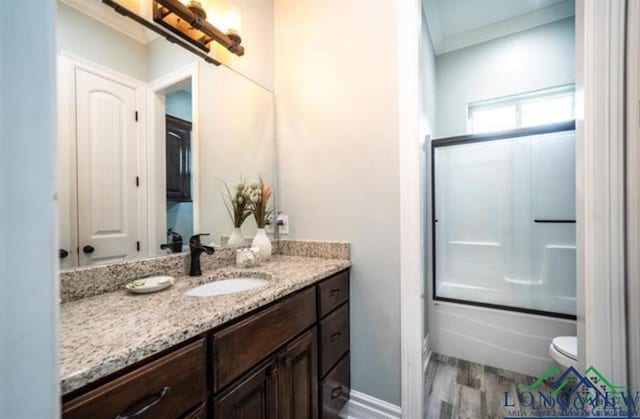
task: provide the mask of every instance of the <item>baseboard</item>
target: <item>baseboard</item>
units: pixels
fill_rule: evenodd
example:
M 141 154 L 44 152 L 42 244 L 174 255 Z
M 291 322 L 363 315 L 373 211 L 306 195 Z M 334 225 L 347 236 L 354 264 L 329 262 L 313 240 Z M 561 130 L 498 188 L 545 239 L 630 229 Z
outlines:
M 402 415 L 400 407 L 357 391 L 351 390 L 350 395 L 350 399 L 340 413 L 340 417 L 344 419 L 400 419 Z
M 427 367 L 432 355 L 432 351 L 430 343 L 430 336 L 428 333 L 423 340 L 422 357 L 423 372 L 425 372 L 426 374 Z

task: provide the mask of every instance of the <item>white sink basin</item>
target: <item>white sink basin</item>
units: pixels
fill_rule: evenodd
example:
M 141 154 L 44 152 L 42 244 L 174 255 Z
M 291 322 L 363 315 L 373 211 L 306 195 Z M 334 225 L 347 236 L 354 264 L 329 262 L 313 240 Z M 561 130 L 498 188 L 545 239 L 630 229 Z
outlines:
M 268 280 L 252 277 L 239 277 L 241 278 L 236 278 L 213 281 L 190 289 L 185 292 L 184 295 L 191 296 L 205 297 L 222 295 L 236 293 L 252 289 L 266 285 Z

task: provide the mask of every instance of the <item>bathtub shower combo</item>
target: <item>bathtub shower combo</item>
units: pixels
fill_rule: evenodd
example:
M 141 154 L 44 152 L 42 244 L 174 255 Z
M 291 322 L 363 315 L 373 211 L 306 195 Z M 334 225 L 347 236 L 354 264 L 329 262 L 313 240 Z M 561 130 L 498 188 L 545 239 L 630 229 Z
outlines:
M 575 122 L 557 124 L 490 134 L 474 135 L 432 141 L 433 239 L 433 285 L 432 294 L 434 302 L 443 302 L 515 312 L 540 318 L 576 320 L 576 251 Z M 533 358 L 547 357 L 546 353 L 532 354 Z M 517 352 L 518 348 L 509 349 L 507 342 L 503 350 Z M 492 327 L 507 329 L 493 321 Z M 528 337 L 528 331 L 513 332 Z

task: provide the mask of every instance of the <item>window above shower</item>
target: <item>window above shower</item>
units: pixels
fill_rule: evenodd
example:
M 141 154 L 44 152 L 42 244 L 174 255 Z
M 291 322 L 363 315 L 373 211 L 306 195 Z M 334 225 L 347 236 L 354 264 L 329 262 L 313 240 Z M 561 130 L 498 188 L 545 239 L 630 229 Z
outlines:
M 468 131 L 474 134 L 507 130 L 537 126 L 566 121 L 575 120 L 575 88 L 574 84 L 562 86 L 526 93 L 476 102 L 468 104 Z

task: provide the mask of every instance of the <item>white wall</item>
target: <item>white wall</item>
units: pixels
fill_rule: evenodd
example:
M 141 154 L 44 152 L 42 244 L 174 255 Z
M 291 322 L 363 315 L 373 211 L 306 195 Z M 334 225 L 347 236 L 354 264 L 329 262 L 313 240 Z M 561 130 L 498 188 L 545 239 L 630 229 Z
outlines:
M 58 416 L 59 406 L 57 342 L 58 302 L 57 277 L 55 195 L 54 169 L 56 124 L 55 119 L 55 1 L 27 0 L 19 2 L 7 1 L 0 2 L 0 235 L 7 242 L 0 253 L 0 418 L 54 418 Z M 30 22 L 25 26 L 26 16 Z
M 63 3 L 58 0 L 58 9 L 56 18 L 59 49 L 84 58 L 93 62 L 127 75 L 141 81 L 147 81 L 147 53 L 145 45 Z
M 193 87 L 199 91 L 199 125 L 198 132 L 200 139 L 200 232 L 211 233 L 210 239 L 219 244 L 222 235 L 228 235 L 232 232 L 233 226 L 224 207 L 221 194 L 223 181 L 233 185 L 242 178 L 257 179 L 260 174 L 270 183 L 274 183 L 275 177 L 274 108 L 273 93 L 264 87 L 224 66 L 217 67 L 201 62 L 199 66 L 200 84 Z M 188 52 L 160 40 L 150 43 L 149 54 L 150 80 L 165 75 L 193 61 L 195 57 Z M 255 235 L 256 225 L 251 216 L 242 227 L 245 236 L 251 238 Z
M 421 48 L 422 48 L 421 61 L 422 104 L 423 114 L 422 124 L 425 135 L 432 134 L 436 131 L 436 124 L 437 120 L 436 116 L 437 108 L 437 82 L 436 57 L 427 22 L 423 12 L 422 19 L 421 35 L 422 39 Z
M 230 10 L 240 16 L 240 24 L 239 33 L 242 39 L 242 44 L 245 48 L 245 54 L 240 57 L 230 52 L 217 43 L 214 49 L 214 55 L 219 61 L 270 90 L 274 89 L 274 66 L 273 62 L 274 52 L 274 0 L 210 0 L 205 2 L 205 8 L 211 8 L 211 18 L 215 25 L 215 15 L 226 12 Z
M 572 17 L 519 33 L 437 56 L 437 134 L 439 138 L 465 134 L 467 127 L 467 103 L 475 101 L 494 98 L 571 83 L 575 82 L 575 25 Z
M 421 73 L 422 117 L 421 125 L 423 144 L 420 162 L 421 203 L 422 241 L 424 271 L 423 296 L 423 302 L 426 297 L 426 289 L 430 286 L 432 279 L 432 271 L 428 268 L 431 255 L 430 239 L 431 235 L 431 209 L 429 196 L 431 196 L 430 145 L 426 140 L 427 136 L 433 138 L 436 131 L 436 116 L 437 108 L 436 103 L 437 95 L 436 72 L 436 57 L 426 18 L 423 9 L 421 31 L 421 55 L 420 59 Z M 423 304 L 425 318 L 423 322 L 423 331 L 425 338 L 428 337 L 429 329 L 427 304 Z
M 259 175 L 273 185 L 275 178 L 274 106 L 272 93 L 224 67 L 215 68 L 209 67 L 201 67 L 200 122 L 200 140 L 201 217 L 200 224 L 202 232 L 212 233 L 211 237 L 219 244 L 221 236 L 231 234 L 233 225 L 225 209 L 222 199 L 223 181 L 231 185 L 235 184 L 243 177 L 249 180 L 257 180 Z M 243 225 L 241 230 L 246 237 L 251 238 L 255 237 L 256 225 L 253 217 L 249 217 Z
M 278 165 L 280 208 L 291 216 L 291 239 L 346 240 L 352 243 L 351 318 L 352 389 L 400 405 L 399 177 L 398 119 L 396 50 L 396 25 L 397 3 L 392 0 L 313 1 L 275 0 L 275 35 Z

